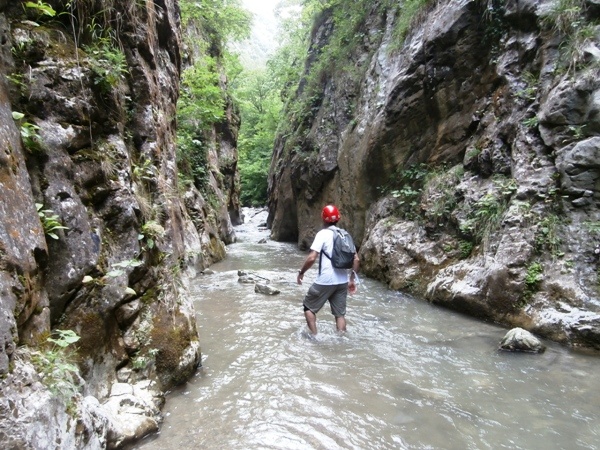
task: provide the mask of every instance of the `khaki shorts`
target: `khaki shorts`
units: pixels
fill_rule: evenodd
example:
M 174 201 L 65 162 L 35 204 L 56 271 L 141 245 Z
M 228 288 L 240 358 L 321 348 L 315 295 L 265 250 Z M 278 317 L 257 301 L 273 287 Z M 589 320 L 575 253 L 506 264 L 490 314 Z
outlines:
M 347 299 L 348 283 L 333 285 L 322 285 L 314 283 L 309 289 L 304 299 L 303 305 L 305 311 L 309 310 L 315 314 L 323 307 L 327 300 L 329 300 L 332 314 L 336 317 L 343 317 L 346 313 L 346 303 Z

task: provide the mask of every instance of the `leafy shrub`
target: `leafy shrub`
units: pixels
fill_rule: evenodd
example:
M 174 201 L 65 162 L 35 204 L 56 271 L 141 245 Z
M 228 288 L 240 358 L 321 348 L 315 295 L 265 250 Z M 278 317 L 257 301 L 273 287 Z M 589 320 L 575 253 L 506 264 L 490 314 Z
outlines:
M 472 242 L 465 240 L 460 240 L 459 244 L 460 256 L 461 259 L 467 259 L 471 254 L 474 247 L 474 245 Z
M 399 205 L 397 213 L 402 217 L 413 219 L 419 215 L 419 204 L 425 181 L 429 173 L 429 168 L 424 164 L 417 164 L 410 167 L 397 170 L 387 185 L 382 188 L 382 193 L 389 195 L 397 199 Z
M 565 253 L 561 251 L 562 241 L 559 235 L 559 228 L 562 222 L 562 220 L 555 214 L 548 214 L 541 219 L 536 230 L 535 239 L 535 247 L 537 252 L 540 253 L 545 250 L 550 252 L 553 257 L 561 257 Z
M 527 271 L 524 278 L 525 288 L 523 294 L 522 301 L 525 305 L 539 289 L 539 286 L 543 278 L 543 266 L 538 262 L 533 262 L 527 267 Z
M 219 75 L 216 59 L 209 56 L 204 56 L 183 72 L 180 98 L 178 104 L 178 116 L 182 126 L 187 127 L 206 129 L 223 119 L 225 112 L 225 101 L 224 94 L 219 84 Z
M 527 71 L 522 74 L 523 80 L 525 84 L 525 87 L 517 93 L 517 96 L 524 99 L 532 101 L 536 99 L 539 83 L 539 81 L 535 75 Z
M 427 176 L 424 189 L 423 204 L 424 211 L 426 218 L 436 223 L 440 223 L 448 219 L 455 208 L 457 204 L 456 187 L 465 172 L 462 165 L 446 170 L 444 166 L 433 171 Z
M 24 145 L 26 149 L 33 153 L 38 152 L 42 150 L 42 141 L 40 136 L 38 132 L 39 128 L 38 126 L 32 123 L 23 120 L 25 116 L 24 114 L 13 110 L 12 115 L 13 119 L 19 123 L 21 137 Z
M 587 20 L 588 14 L 587 15 L 588 3 L 584 0 L 556 0 L 550 9 L 544 16 L 541 21 L 542 26 L 559 35 L 561 39 L 560 47 L 562 59 L 561 63 L 563 69 L 570 70 L 576 70 L 583 65 L 584 59 L 584 50 L 587 45 L 594 42 L 597 34 L 598 19 Z
M 123 51 L 113 45 L 110 41 L 104 40 L 96 42 L 92 45 L 85 48 L 89 58 L 92 70 L 95 74 L 93 81 L 95 85 L 99 87 L 101 91 L 105 93 L 109 92 L 119 84 L 129 72 L 126 57 Z
M 203 138 L 196 135 L 194 131 L 185 127 L 181 127 L 178 131 L 177 140 L 177 159 L 180 176 L 186 181 L 190 180 L 198 190 L 204 191 L 208 185 L 209 177 L 207 150 L 201 139 Z
M 401 46 L 405 39 L 405 38 L 416 19 L 419 17 L 419 13 L 424 10 L 425 7 L 433 1 L 429 0 L 405 0 L 400 7 L 397 7 L 397 15 L 394 26 L 393 33 L 393 39 L 394 37 L 392 48 L 397 49 Z
M 36 2 L 28 1 L 22 4 L 26 12 L 31 12 L 35 15 L 37 20 L 46 17 L 50 18 L 55 17 L 57 13 L 51 5 L 41 0 L 37 0 Z
M 48 338 L 46 348 L 38 350 L 32 352 L 31 360 L 36 369 L 40 374 L 43 382 L 54 395 L 62 399 L 68 404 L 70 404 L 72 397 L 79 392 L 79 370 L 75 362 L 75 353 L 68 348 L 73 344 L 77 342 L 80 338 L 76 333 L 71 330 L 54 330 L 55 338 Z
M 505 212 L 508 206 L 508 201 L 516 189 L 516 180 L 503 177 L 497 177 L 494 181 L 494 190 L 485 194 L 474 203 L 470 208 L 467 215 L 467 220 L 461 225 L 461 231 L 466 234 L 473 236 L 477 242 L 485 241 L 493 231 L 498 227 Z
M 238 140 L 239 158 L 238 164 L 241 184 L 241 203 L 246 206 L 261 206 L 267 204 L 268 173 L 276 134 L 281 114 L 282 104 L 280 96 L 280 86 L 272 70 L 268 68 L 264 70 L 244 71 L 239 75 L 234 84 L 234 94 L 239 104 L 242 121 Z
M 142 225 L 141 232 L 138 236 L 138 240 L 144 242 L 144 250 L 150 250 L 154 249 L 155 245 L 157 239 L 164 237 L 165 233 L 165 229 L 157 221 L 151 220 Z
M 59 238 L 55 231 L 62 229 L 68 229 L 68 227 L 62 225 L 59 220 L 59 216 L 55 214 L 53 210 L 49 209 L 42 209 L 44 204 L 36 203 L 36 208 L 44 230 L 45 234 L 53 239 L 58 240 Z

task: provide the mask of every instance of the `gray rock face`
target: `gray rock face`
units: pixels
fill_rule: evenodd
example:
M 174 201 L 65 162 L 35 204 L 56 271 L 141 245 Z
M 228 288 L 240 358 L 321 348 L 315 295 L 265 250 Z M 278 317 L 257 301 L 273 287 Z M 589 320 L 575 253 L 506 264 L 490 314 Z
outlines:
M 26 362 L 27 354 L 21 351 L 14 359 L 14 368 L 0 383 L 3 394 L 0 398 L 0 435 L 3 448 L 36 449 L 54 448 L 58 445 L 62 448 L 103 449 L 108 447 L 109 418 L 95 397 L 80 397 L 71 403 L 70 407 L 73 414 L 66 411 L 64 400 L 52 394 L 42 382 L 36 370 Z
M 288 134 L 277 139 L 270 175 L 269 223 L 273 239 L 297 241 L 300 248 L 307 248 L 319 228 L 321 207 L 334 202 L 343 214 L 340 226 L 349 230 L 359 245 L 362 271 L 398 289 L 403 289 L 432 302 L 511 326 L 518 326 L 567 345 L 600 348 L 598 285 L 597 272 L 600 252 L 598 175 L 600 73 L 594 59 L 597 37 L 579 54 L 569 55 L 578 67 L 565 63 L 564 49 L 557 48 L 561 38 L 543 26 L 542 16 L 553 6 L 548 1 L 506 2 L 496 11 L 484 11 L 471 1 L 438 2 L 408 33 L 403 45 L 396 44 L 394 14 L 367 16 L 363 35 L 379 37 L 353 49 L 350 59 L 358 62 L 362 77 L 358 83 L 342 73 L 324 74 L 319 99 Z M 315 33 L 314 48 L 324 46 L 333 30 Z M 494 14 L 497 26 L 485 22 Z M 352 113 L 347 113 L 349 98 L 353 99 Z M 328 20 L 320 20 L 326 30 Z
M 0 440 L 11 448 L 48 448 L 52 447 L 97 449 L 122 447 L 157 429 L 165 391 L 191 377 L 201 357 L 194 308 L 188 294 L 187 279 L 225 256 L 225 245 L 235 240 L 232 223 L 239 219 L 236 135 L 239 121 L 228 104 L 225 120 L 208 134 L 211 203 L 193 186 L 180 195 L 176 162 L 176 103 L 178 98 L 182 42 L 177 1 L 168 0 L 155 4 L 130 0 L 119 2 L 72 2 L 75 9 L 52 20 L 24 20 L 31 11 L 19 2 L 0 2 L 0 304 L 0 376 L 3 394 L 0 405 Z M 54 329 L 72 330 L 82 338 L 76 343 L 80 381 L 66 397 L 54 395 L 31 354 L 32 348 L 47 351 L 46 339 Z M 107 31 L 114 25 L 118 48 L 95 47 L 84 37 L 90 20 Z M 80 30 L 71 35 L 72 25 Z

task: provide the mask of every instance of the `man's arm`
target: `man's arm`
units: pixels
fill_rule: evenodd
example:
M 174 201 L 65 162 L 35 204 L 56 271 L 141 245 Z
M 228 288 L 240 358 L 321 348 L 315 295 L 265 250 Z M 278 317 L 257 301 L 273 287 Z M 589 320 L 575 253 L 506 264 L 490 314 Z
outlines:
M 360 264 L 360 261 L 357 253 L 355 253 L 353 261 L 352 272 L 351 272 L 349 281 L 348 285 L 348 289 L 351 294 L 355 292 L 356 292 L 357 288 L 356 283 L 355 277 L 356 279 L 356 273 L 358 272 Z
M 354 256 L 352 270 L 353 272 L 351 276 L 353 278 L 355 273 L 357 273 L 359 269 L 360 265 L 360 261 L 357 253 L 355 253 Z
M 297 282 L 298 284 L 302 284 L 302 280 L 305 272 L 313 265 L 317 258 L 319 254 L 319 253 L 313 250 L 311 250 L 308 255 L 301 269 L 298 274 L 297 278 Z

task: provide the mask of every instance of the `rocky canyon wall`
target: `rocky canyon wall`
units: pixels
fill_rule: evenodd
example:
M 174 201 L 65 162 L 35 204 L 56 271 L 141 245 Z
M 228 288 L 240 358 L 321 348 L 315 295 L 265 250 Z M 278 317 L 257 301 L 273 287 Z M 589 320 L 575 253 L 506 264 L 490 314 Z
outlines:
M 557 12 L 557 2 L 535 1 L 484 2 L 455 0 L 432 2 L 414 18 L 404 38 L 396 33 L 401 9 L 373 1 L 359 31 L 361 39 L 348 55 L 345 69 L 320 72 L 317 94 L 312 93 L 311 102 L 277 140 L 270 176 L 269 224 L 274 239 L 297 241 L 301 248 L 307 248 L 320 225 L 320 209 L 329 202 L 339 205 L 343 217 L 339 225 L 351 231 L 360 247 L 362 269 L 366 274 L 429 301 L 509 326 L 517 325 L 570 346 L 600 349 L 600 308 L 598 270 L 600 247 L 599 222 L 600 79 L 599 10 L 597 2 L 573 2 L 578 22 Z M 309 59 L 305 66 L 303 80 L 288 108 L 303 101 L 320 50 L 330 43 L 337 24 L 331 11 L 325 11 L 315 24 Z M 575 39 L 585 26 L 586 38 Z
M 0 380 L 0 440 L 3 448 L 120 448 L 157 429 L 165 391 L 189 378 L 200 362 L 200 349 L 194 308 L 188 295 L 186 280 L 225 255 L 225 245 L 235 240 L 231 220 L 239 220 L 236 140 L 238 121 L 229 104 L 223 122 L 208 130 L 208 183 L 204 192 L 180 181 L 176 159 L 176 107 L 182 63 L 182 41 L 179 8 L 176 0 L 136 1 L 55 1 L 41 2 L 0 1 L 0 143 Z M 64 350 L 70 335 L 55 332 L 71 330 L 81 338 Z

